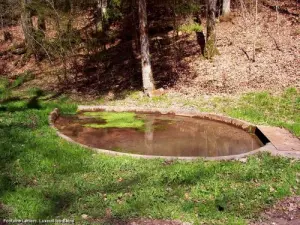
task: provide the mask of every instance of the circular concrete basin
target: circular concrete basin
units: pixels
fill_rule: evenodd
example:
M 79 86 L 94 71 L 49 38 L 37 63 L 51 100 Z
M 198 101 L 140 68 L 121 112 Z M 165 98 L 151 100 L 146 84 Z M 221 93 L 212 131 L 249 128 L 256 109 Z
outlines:
M 60 115 L 57 108 L 51 114 L 49 118 L 51 126 L 57 130 L 58 135 L 67 140 L 101 153 L 130 156 L 144 158 L 185 159 L 189 160 L 201 158 L 210 159 L 230 159 L 241 158 L 259 151 L 270 141 L 258 130 L 256 126 L 243 121 L 215 114 L 174 110 L 120 107 L 98 106 L 79 106 L 77 115 Z

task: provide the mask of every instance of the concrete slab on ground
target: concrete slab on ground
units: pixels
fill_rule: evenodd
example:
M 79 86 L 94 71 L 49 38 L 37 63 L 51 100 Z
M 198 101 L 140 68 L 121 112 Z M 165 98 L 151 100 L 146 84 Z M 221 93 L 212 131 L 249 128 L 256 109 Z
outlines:
M 282 128 L 277 127 L 263 126 L 258 126 L 258 128 L 270 141 L 275 147 L 278 151 L 300 151 L 300 141 L 297 137 L 293 136 L 290 132 Z

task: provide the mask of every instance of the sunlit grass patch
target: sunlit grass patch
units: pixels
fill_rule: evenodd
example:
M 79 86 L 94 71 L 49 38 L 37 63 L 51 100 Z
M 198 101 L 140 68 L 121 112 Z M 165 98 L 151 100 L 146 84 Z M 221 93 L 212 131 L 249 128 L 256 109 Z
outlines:
M 77 104 L 63 96 L 52 101 L 40 99 L 41 108 L 37 109 L 27 108 L 28 99 L 14 100 L 1 105 L 5 108 L 0 113 L 0 218 L 41 219 L 75 219 L 76 224 L 89 223 L 80 216 L 85 213 L 92 221 L 98 221 L 106 217 L 106 212 L 110 211 L 112 219 L 148 218 L 161 219 L 171 219 L 202 224 L 246 224 L 249 220 L 257 217 L 264 209 L 283 197 L 300 194 L 299 184 L 300 174 L 300 162 L 282 157 L 274 157 L 266 153 L 250 156 L 245 163 L 237 161 L 208 161 L 200 160 L 191 162 L 179 161 L 166 162 L 160 159 L 151 160 L 112 156 L 97 154 L 79 146 L 65 141 L 57 136 L 55 131 L 48 126 L 48 115 L 57 106 L 63 114 L 76 113 Z M 263 124 L 282 124 L 284 128 L 289 123 L 294 124 L 291 130 L 296 131 L 295 124 L 299 124 L 299 93 L 292 88 L 281 95 L 272 95 L 268 93 L 251 93 L 232 100 L 224 97 L 225 101 L 220 97 L 215 101 L 211 98 L 194 99 L 190 101 L 185 99 L 184 104 L 188 107 L 205 107 L 211 110 L 217 109 L 225 114 Z M 133 113 L 105 117 L 116 122 L 123 117 L 127 117 L 127 122 L 138 119 Z M 157 102 L 156 107 L 163 102 Z
M 178 30 L 186 33 L 198 32 L 202 32 L 203 30 L 203 26 L 202 26 L 198 23 L 187 23 L 189 24 L 184 24 L 179 27 Z
M 251 93 L 245 94 L 239 99 L 235 105 L 225 108 L 224 111 L 230 115 L 230 116 L 247 120 L 253 122 L 253 123 L 278 126 L 287 128 L 297 136 L 300 136 L 300 94 L 298 90 L 294 88 L 290 88 L 280 95 L 273 95 L 267 92 Z

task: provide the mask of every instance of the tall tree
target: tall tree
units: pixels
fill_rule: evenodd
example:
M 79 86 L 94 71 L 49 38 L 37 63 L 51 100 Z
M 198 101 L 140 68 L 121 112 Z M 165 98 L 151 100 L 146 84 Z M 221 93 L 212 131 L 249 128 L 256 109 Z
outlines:
M 28 6 L 31 2 L 31 0 L 21 0 L 21 10 L 22 8 L 21 15 L 21 23 L 25 39 L 26 46 L 29 53 L 35 53 L 36 49 L 36 44 L 34 38 L 34 29 L 31 16 L 31 11 Z
M 225 16 L 229 14 L 230 12 L 230 0 L 223 0 L 222 9 L 222 15 Z
M 219 53 L 216 47 L 216 16 L 217 0 L 207 0 L 207 27 L 206 44 L 205 49 L 204 56 L 209 59 L 213 57 L 215 55 Z
M 151 96 L 152 92 L 156 89 L 155 88 L 152 69 L 151 64 L 150 56 L 149 43 L 149 39 L 147 31 L 147 15 L 146 0 L 138 0 L 139 6 L 139 25 L 140 35 L 141 55 L 142 74 L 143 80 L 143 85 L 144 91 L 147 95 Z
M 135 59 L 137 59 L 139 54 L 139 49 L 138 49 L 140 45 L 139 40 L 138 27 L 139 29 L 138 14 L 138 10 L 136 6 L 137 6 L 137 0 L 132 0 L 131 5 L 131 10 L 132 14 L 131 18 L 132 26 L 132 32 L 131 30 L 132 36 L 132 52 Z
M 197 41 L 201 49 L 201 54 L 204 55 L 205 47 L 205 37 L 202 29 L 200 30 L 196 30 L 196 33 Z M 194 21 L 197 24 L 202 27 L 201 16 L 198 12 L 195 16 Z
M 105 31 L 107 23 L 107 4 L 108 4 L 107 0 L 97 0 L 97 9 L 96 28 L 97 32 L 104 31 Z

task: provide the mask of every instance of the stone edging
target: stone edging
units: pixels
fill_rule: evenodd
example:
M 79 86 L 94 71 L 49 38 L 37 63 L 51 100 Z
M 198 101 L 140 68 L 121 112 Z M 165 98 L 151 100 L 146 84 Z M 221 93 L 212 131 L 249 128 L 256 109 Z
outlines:
M 294 158 L 300 158 L 300 156 L 293 153 L 295 152 L 280 152 L 274 147 L 272 143 L 268 143 L 264 146 L 260 148 L 243 154 L 226 156 L 210 157 L 187 157 L 165 156 L 142 155 L 110 151 L 112 150 L 101 149 L 95 148 L 75 142 L 74 140 L 67 136 L 61 133 L 54 125 L 55 121 L 59 118 L 60 114 L 59 109 L 55 108 L 50 114 L 48 119 L 51 127 L 56 131 L 57 135 L 67 141 L 88 149 L 92 150 L 98 153 L 100 153 L 118 156 L 130 156 L 135 158 L 154 159 L 158 158 L 168 160 L 196 160 L 200 159 L 209 160 L 236 160 L 241 159 L 259 152 L 269 152 L 273 155 L 277 155 L 289 157 Z M 255 132 L 256 126 L 250 123 L 240 120 L 217 114 L 193 112 L 180 110 L 154 109 L 148 109 L 137 107 L 126 107 L 104 106 L 79 106 L 77 112 L 91 111 L 95 111 L 99 110 L 117 112 L 122 112 L 127 111 L 134 112 L 151 113 L 172 114 L 180 116 L 184 116 L 188 117 L 206 119 L 222 122 L 235 126 L 248 132 Z

